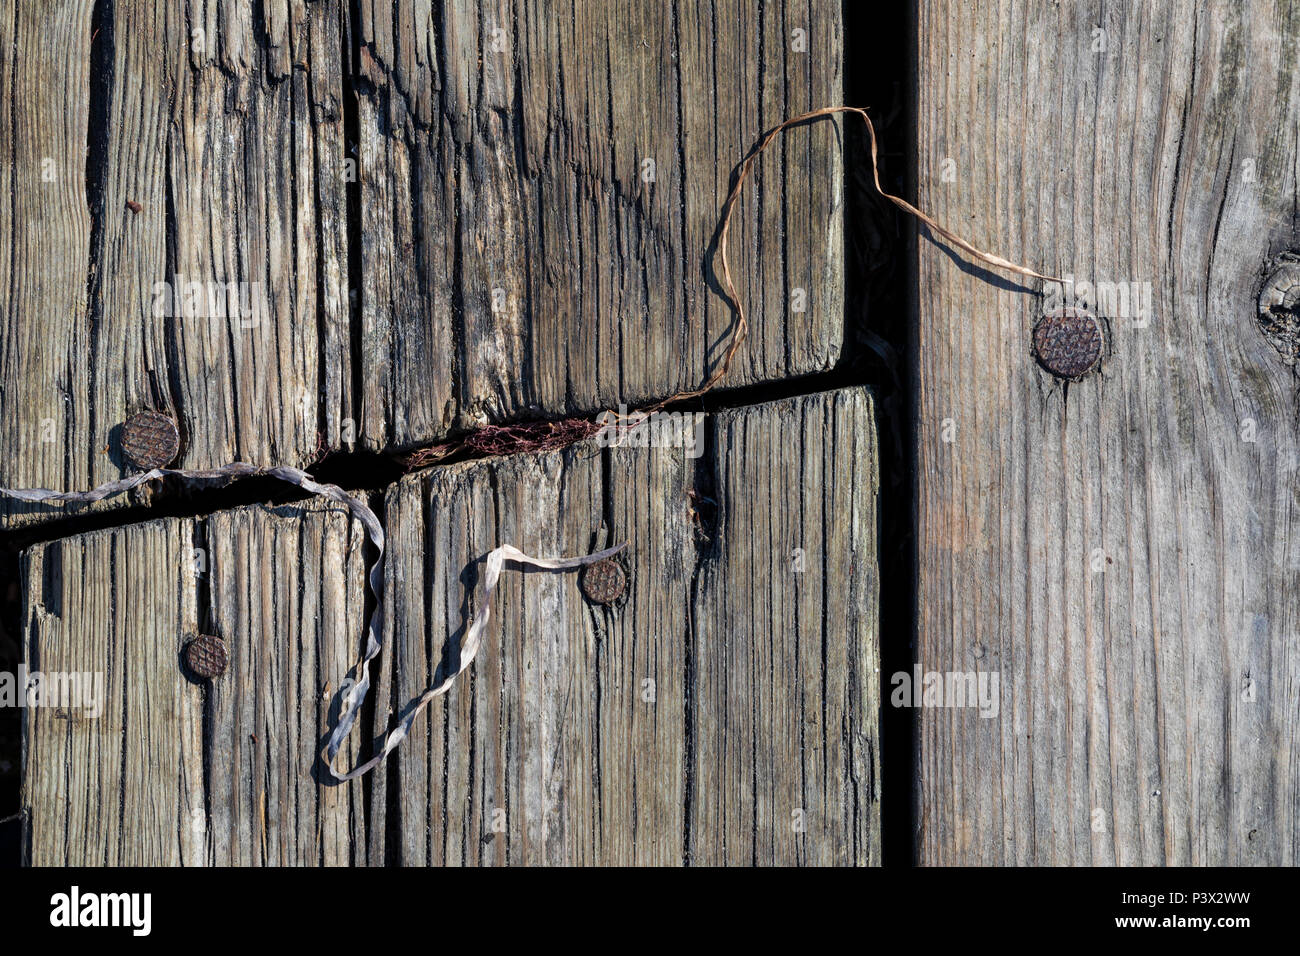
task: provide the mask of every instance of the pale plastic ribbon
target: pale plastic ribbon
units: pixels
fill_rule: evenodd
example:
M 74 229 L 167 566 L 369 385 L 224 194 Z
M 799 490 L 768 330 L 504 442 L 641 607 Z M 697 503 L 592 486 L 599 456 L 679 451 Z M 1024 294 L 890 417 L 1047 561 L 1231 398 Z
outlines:
M 131 489 L 156 478 L 173 476 L 192 481 L 265 475 L 292 483 L 308 492 L 342 504 L 362 523 L 378 553 L 367 582 L 376 602 L 366 625 L 366 648 L 352 671 L 360 677 L 346 680 L 338 720 L 321 755 L 332 777 L 339 781 L 352 780 L 370 771 L 404 740 L 414 722 L 430 701 L 448 691 L 459 675 L 471 665 L 479 652 L 491 614 L 491 600 L 506 560 L 544 569 L 569 570 L 609 558 L 626 548 L 626 543 L 589 555 L 561 558 L 536 558 L 506 543 L 487 554 L 484 593 L 461 647 L 459 668 L 438 684 L 425 690 L 388 734 L 381 751 L 365 763 L 343 773 L 334 766 L 338 751 L 349 735 L 370 687 L 369 663 L 382 649 L 383 570 L 385 535 L 377 516 L 365 503 L 334 484 L 319 483 L 302 470 L 286 466 L 263 467 L 237 461 L 213 470 L 154 469 L 106 483 L 86 492 L 58 492 L 45 489 L 0 489 L 0 495 L 28 502 L 94 502 Z

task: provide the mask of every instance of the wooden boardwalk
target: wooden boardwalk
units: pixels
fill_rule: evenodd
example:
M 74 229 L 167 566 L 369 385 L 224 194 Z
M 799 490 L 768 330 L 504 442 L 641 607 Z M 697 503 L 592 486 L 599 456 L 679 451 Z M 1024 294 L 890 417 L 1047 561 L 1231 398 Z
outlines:
M 846 34 L 846 6 L 829 0 L 615 0 L 554 10 L 532 0 L 0 1 L 0 386 L 0 487 L 82 490 L 122 476 L 121 425 L 144 408 L 178 421 L 184 470 L 244 461 L 345 473 L 386 530 L 381 654 L 343 764 L 351 766 L 456 659 L 483 588 L 484 556 L 506 542 L 547 558 L 626 541 L 627 593 L 610 607 L 585 597 L 578 573 L 508 569 L 481 654 L 375 774 L 334 785 L 319 757 L 363 638 L 374 553 L 359 522 L 337 504 L 156 489 L 87 505 L 0 504 L 0 531 L 24 545 L 14 585 L 23 609 L 3 622 L 29 668 L 103 675 L 102 713 L 36 706 L 23 711 L 21 815 L 26 862 L 214 864 L 881 864 L 881 794 L 911 805 L 892 818 L 920 865 L 1294 865 L 1300 858 L 1300 707 L 1296 360 L 1300 355 L 1297 175 L 1300 9 L 1287 0 L 1241 4 L 1146 0 L 1095 9 L 1031 0 L 986 6 L 931 0 L 915 3 L 913 179 L 918 206 L 979 247 L 1069 281 L 1055 286 L 988 270 L 920 227 L 904 333 L 885 342 L 845 294 L 874 263 L 845 259 L 846 196 L 868 188 L 838 118 L 795 127 L 762 157 L 730 224 L 731 264 L 751 332 L 693 447 L 609 448 L 594 440 L 404 470 L 401 455 L 502 423 L 584 419 L 698 387 L 726 349 L 735 318 L 717 284 L 719 216 L 738 164 L 766 130 L 802 111 L 839 103 L 872 44 L 905 40 Z M 1056 305 L 1094 311 L 1104 340 L 1098 368 L 1068 382 L 1036 360 L 1033 328 Z M 997 678 L 993 707 L 890 707 L 899 674 L 881 673 L 881 649 L 918 673 Z M 227 642 L 229 669 L 210 683 L 187 676 L 181 648 L 200 631 Z M 881 465 L 907 485 L 907 514 L 879 541 Z M 868 381 L 867 346 L 909 363 Z M 913 728 L 913 753 L 880 754 Z M 896 239 L 873 225 L 864 248 Z
M 285 0 L 199 4 L 2 1 L 0 13 L 0 154 L 0 227 L 14 253 L 0 258 L 1 486 L 82 490 L 122 476 L 121 424 L 143 408 L 174 416 L 183 437 L 178 469 L 214 468 L 235 460 L 307 468 L 332 453 L 397 453 L 491 424 L 634 408 L 700 384 L 723 350 L 734 315 L 716 291 L 711 247 L 733 170 L 762 132 L 784 117 L 840 99 L 842 42 L 838 3 L 584 4 L 557 18 L 535 3 L 391 3 Z M 103 674 L 104 712 L 32 707 L 24 716 L 25 847 L 31 864 L 418 864 L 594 863 L 875 864 L 880 863 L 875 424 L 870 392 L 854 387 L 726 408 L 704 421 L 701 448 L 601 448 L 597 444 L 434 467 L 363 491 L 387 532 L 384 632 L 374 697 L 340 762 L 350 766 L 456 651 L 487 551 L 507 541 L 542 557 L 581 553 L 626 539 L 630 588 L 614 609 L 584 600 L 576 574 L 506 572 L 483 653 L 450 693 L 432 704 L 383 771 L 332 786 L 317 755 L 337 712 L 341 682 L 361 649 L 371 548 L 345 508 L 309 502 L 114 518 L 131 501 L 183 509 L 169 493 L 135 493 L 92 505 L 5 504 L 1 522 L 38 539 L 22 556 L 22 648 L 29 667 Z M 731 257 L 752 330 L 727 385 L 773 382 L 831 369 L 843 343 L 843 144 L 835 121 L 791 131 L 763 160 L 733 219 Z M 213 633 L 229 647 L 228 671 L 208 684 L 181 666 L 186 640 Z
M 706 453 L 693 460 L 680 449 L 601 448 L 588 442 L 561 451 L 482 460 L 416 472 L 387 491 L 386 625 L 375 726 L 356 736 L 345 763 L 432 681 L 480 596 L 483 554 L 505 540 L 535 554 L 580 554 L 605 527 L 629 542 L 630 589 L 620 607 L 586 603 L 575 574 L 508 573 L 495 598 L 495 624 L 485 651 L 449 695 L 434 702 L 383 773 L 328 786 L 317 757 L 364 621 L 363 532 L 337 505 L 253 506 L 196 519 L 166 519 L 62 539 L 29 551 L 24 576 L 29 660 L 45 670 L 105 673 L 107 709 L 95 720 L 69 708 L 30 710 L 24 804 L 30 810 L 32 862 L 238 864 L 866 864 L 879 863 L 875 541 L 876 455 L 869 395 L 859 388 L 725 412 L 709 422 Z M 197 631 L 223 635 L 231 648 L 229 671 L 209 685 L 191 681 L 178 664 L 183 640 Z M 706 495 L 717 503 L 702 520 L 691 505 Z

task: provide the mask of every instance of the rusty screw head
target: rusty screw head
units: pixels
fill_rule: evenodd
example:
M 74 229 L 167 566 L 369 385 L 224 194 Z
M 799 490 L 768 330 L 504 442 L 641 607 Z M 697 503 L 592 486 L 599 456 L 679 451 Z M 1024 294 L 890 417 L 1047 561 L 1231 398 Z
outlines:
M 1068 307 L 1047 312 L 1039 321 L 1033 331 L 1034 352 L 1040 364 L 1055 376 L 1071 381 L 1078 380 L 1096 368 L 1102 358 L 1103 336 L 1101 325 L 1097 318 L 1082 309 Z
M 222 675 L 228 664 L 228 652 L 224 641 L 217 637 L 209 635 L 199 635 L 188 642 L 184 649 L 184 658 L 187 666 L 192 673 L 201 678 L 212 679 Z
M 612 605 L 619 601 L 624 595 L 627 584 L 627 572 L 622 563 L 615 558 L 609 558 L 584 567 L 579 584 L 587 599 L 595 604 Z
M 1269 273 L 1261 289 L 1257 304 L 1258 313 L 1257 321 L 1266 338 L 1287 365 L 1295 365 L 1300 356 L 1300 255 L 1290 252 L 1283 252 L 1271 263 Z
M 153 411 L 142 411 L 130 417 L 123 425 L 120 444 L 122 452 L 130 463 L 144 471 L 165 467 L 177 457 L 180 443 L 179 432 L 175 421 L 166 415 Z

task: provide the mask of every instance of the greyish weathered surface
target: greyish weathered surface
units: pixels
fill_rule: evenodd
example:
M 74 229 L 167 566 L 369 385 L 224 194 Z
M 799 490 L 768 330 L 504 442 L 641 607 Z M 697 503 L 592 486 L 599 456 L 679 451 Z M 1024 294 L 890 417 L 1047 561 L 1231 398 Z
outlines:
M 407 448 L 482 423 L 648 402 L 700 384 L 723 351 L 732 320 L 705 263 L 733 170 L 762 132 L 790 115 L 840 99 L 840 4 L 755 0 L 590 4 L 557 13 L 534 2 L 63 0 L 40 4 L 0 0 L 0 156 L 0 230 L 13 250 L 0 261 L 0 486 L 83 490 L 122 476 L 118 426 L 144 408 L 174 415 L 183 437 L 178 469 L 240 461 L 307 466 L 326 450 Z M 389 800 L 387 772 L 345 787 L 319 787 L 316 755 L 343 677 L 361 645 L 363 536 L 342 510 L 315 505 L 260 507 L 97 530 L 34 546 L 25 557 L 25 638 L 31 667 L 103 673 L 108 710 L 96 719 L 44 708 L 28 712 L 24 801 L 33 863 L 324 863 L 411 862 L 878 863 L 876 715 L 875 448 L 869 395 L 857 389 L 721 414 L 699 462 L 674 449 L 576 449 L 434 469 L 388 490 L 390 638 L 378 690 L 400 705 L 428 682 L 466 610 L 473 569 L 502 540 L 542 555 L 589 551 L 602 521 L 632 542 L 632 598 L 619 610 L 595 610 L 579 596 L 577 574 L 507 574 L 486 654 L 394 759 L 401 793 Z M 727 385 L 768 381 L 830 368 L 842 341 L 841 154 L 837 122 L 793 130 L 763 159 L 732 221 L 730 252 L 752 331 Z M 187 681 L 178 662 L 183 640 L 202 629 L 230 642 L 231 668 L 209 688 Z M 66 515 L 64 507 L 1 504 L 8 528 Z M 360 788 L 376 788 L 366 821 Z
M 710 287 L 705 263 L 733 170 L 762 132 L 792 114 L 839 100 L 841 80 L 840 4 L 724 0 L 703 4 L 585 4 L 560 12 L 538 3 L 345 3 L 339 0 L 57 2 L 39 5 L 0 0 L 0 153 L 15 158 L 0 175 L 0 228 L 15 248 L 1 265 L 0 392 L 0 485 L 80 490 L 121 475 L 114 430 L 130 413 L 149 407 L 177 416 L 185 440 L 179 467 L 209 467 L 235 460 L 304 466 L 329 449 L 406 447 L 443 438 L 454 427 L 647 402 L 700 384 L 723 350 L 733 315 Z M 752 334 L 727 383 L 739 385 L 826 369 L 838 358 L 842 335 L 841 154 L 837 121 L 791 131 L 763 160 L 733 220 L 731 249 L 737 286 L 748 308 Z M 71 506 L 0 504 L 9 525 L 47 520 Z M 344 120 L 355 96 L 359 149 L 349 153 Z M 355 255 L 358 289 L 349 289 L 350 254 Z
M 1294 3 L 1190 4 L 1151 0 L 1091 10 L 1039 0 L 977 9 L 954 0 L 923 0 L 919 7 L 919 204 L 978 243 L 1040 270 L 1095 281 L 1152 283 L 1149 322 L 1103 305 L 1113 342 L 1099 373 L 1067 388 L 1036 367 L 1028 351 L 1037 298 L 966 274 L 942 251 L 923 241 L 920 260 L 919 533 L 919 656 L 924 669 L 1001 671 L 1001 716 L 990 721 L 969 710 L 924 710 L 921 715 L 919 858 L 929 864 L 1296 864 L 1300 859 L 1295 797 L 1300 786 L 1299 656 L 1294 650 L 1300 616 L 1296 378 L 1257 329 L 1255 299 L 1265 262 L 1295 241 L 1299 9 Z M 956 184 L 940 180 L 947 157 L 955 159 Z
M 0 8 L 0 154 L 8 158 L 0 166 L 0 228 L 6 252 L 0 259 L 0 363 L 0 446 L 5 449 L 0 474 L 2 484 L 23 487 L 89 480 L 89 404 L 86 391 L 89 378 L 86 292 L 92 222 L 86 206 L 87 80 L 89 67 L 92 0 L 44 5 L 5 0 Z M 0 511 L 14 507 L 0 498 Z
M 100 715 L 74 707 L 30 707 L 25 710 L 23 801 L 31 836 L 30 860 L 33 865 L 101 865 L 198 864 L 205 859 L 204 767 L 202 750 L 203 692 L 186 681 L 178 664 L 182 635 L 195 633 L 198 615 L 193 570 L 193 521 L 169 520 L 90 534 L 36 547 L 28 553 L 23 576 L 26 661 L 32 671 L 101 675 Z
M 483 555 L 502 542 L 542 556 L 587 552 L 606 521 L 612 542 L 627 540 L 632 583 L 626 605 L 611 611 L 584 602 L 577 574 L 507 572 L 496 594 L 491 635 L 473 667 L 445 697 L 434 701 L 396 756 L 395 796 L 383 774 L 374 778 L 372 840 L 383 830 L 377 817 L 387 806 L 402 864 L 585 863 L 877 864 L 879 860 L 875 526 L 876 453 L 870 396 L 863 389 L 813 395 L 725 413 L 705 424 L 709 449 L 696 461 L 679 449 L 599 449 L 594 442 L 547 454 L 497 458 L 429 470 L 405 478 L 387 495 L 389 642 L 376 685 L 395 713 L 431 682 L 479 601 Z
M 841 82 L 840 3 L 742 0 L 581 3 L 559 10 L 533 0 L 404 4 L 361 0 L 359 105 L 362 242 L 362 441 L 367 447 L 404 446 L 439 438 L 452 426 L 469 427 L 535 412 L 587 412 L 656 399 L 701 383 L 733 319 L 724 302 L 709 291 L 704 266 L 733 170 L 763 132 L 789 115 L 839 101 Z M 842 335 L 841 154 L 837 121 L 793 131 L 763 159 L 732 224 L 732 272 L 754 328 L 727 384 L 745 384 L 828 368 L 836 360 Z
M 0 154 L 14 158 L 0 173 L 0 230 L 13 254 L 0 257 L 0 448 L 0 485 L 81 490 L 121 475 L 114 430 L 130 413 L 152 407 L 179 417 L 185 442 L 180 467 L 207 467 L 242 459 L 261 464 L 307 464 L 324 447 L 344 446 L 352 414 L 340 1 L 182 4 L 167 0 L 29 3 L 0 1 Z M 60 507 L 0 502 L 10 525 L 60 515 Z M 170 301 L 157 284 L 178 281 L 180 293 L 203 293 Z M 249 315 L 208 317 L 210 304 L 226 312 L 246 305 Z M 212 284 L 241 283 L 228 295 Z
M 717 467 L 716 498 L 719 517 L 712 556 L 702 564 L 694 605 L 698 623 L 692 636 L 693 754 L 690 861 L 702 864 L 879 865 L 879 833 L 877 512 L 878 464 L 872 401 L 865 388 L 817 394 L 728 412 L 719 417 L 709 453 Z
M 447 466 L 408 476 L 387 494 L 386 649 L 378 664 L 377 698 L 399 709 L 427 685 L 482 595 L 477 581 L 486 552 L 506 541 L 540 556 L 586 553 L 604 521 L 616 540 L 627 540 L 632 583 L 626 604 L 612 611 L 586 604 L 575 573 L 508 571 L 498 589 L 486 648 L 449 694 L 433 703 L 393 758 L 396 771 L 338 787 L 318 787 L 317 750 L 362 632 L 362 531 L 340 508 L 319 505 L 243 508 L 198 520 L 171 519 L 90 533 L 33 548 L 25 558 L 26 638 L 32 668 L 103 672 L 108 709 L 96 720 L 40 708 L 27 712 L 25 798 L 33 863 L 587 863 L 878 864 L 876 453 L 870 396 L 860 389 L 808 396 L 724 413 L 706 425 L 708 450 L 696 461 L 679 449 L 602 449 L 589 442 L 560 451 Z M 200 629 L 227 639 L 232 663 L 208 691 L 186 680 L 177 661 L 185 638 Z M 365 733 L 359 729 L 340 764 L 351 766 Z M 363 819 L 361 787 L 373 787 L 369 820 Z
M 106 708 L 93 720 L 72 708 L 26 710 L 23 807 L 28 818 L 30 861 L 36 865 L 356 864 L 367 862 L 360 782 L 337 786 L 317 786 L 319 746 L 327 730 L 327 711 L 357 650 L 363 621 L 363 530 L 341 507 L 314 505 L 245 508 L 199 520 L 169 519 L 86 534 L 35 547 L 26 556 L 24 618 L 30 669 L 103 673 Z M 200 630 L 227 640 L 230 666 L 210 687 L 191 682 L 179 657 L 185 640 Z

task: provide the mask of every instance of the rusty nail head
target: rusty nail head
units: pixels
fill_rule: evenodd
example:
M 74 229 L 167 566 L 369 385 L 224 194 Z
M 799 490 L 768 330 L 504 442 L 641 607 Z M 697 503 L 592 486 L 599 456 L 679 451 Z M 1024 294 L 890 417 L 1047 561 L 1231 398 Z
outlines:
M 581 589 L 588 600 L 596 604 L 611 605 L 620 600 L 624 594 L 627 584 L 627 573 L 622 563 L 615 558 L 609 558 L 584 567 L 580 581 Z
M 1071 381 L 1079 379 L 1093 370 L 1099 363 L 1102 355 L 1103 337 L 1101 325 L 1097 318 L 1084 310 L 1068 307 L 1047 312 L 1039 321 L 1033 331 L 1034 352 L 1040 364 L 1055 376 Z
M 185 662 L 191 672 L 200 677 L 210 679 L 222 676 L 228 664 L 228 653 L 224 640 L 210 635 L 199 635 L 188 642 L 184 649 Z
M 178 428 L 174 420 L 168 416 L 154 411 L 143 411 L 131 416 L 124 424 L 121 437 L 121 449 L 128 461 L 142 470 L 150 470 L 164 467 L 174 461 L 179 451 L 180 440 Z

